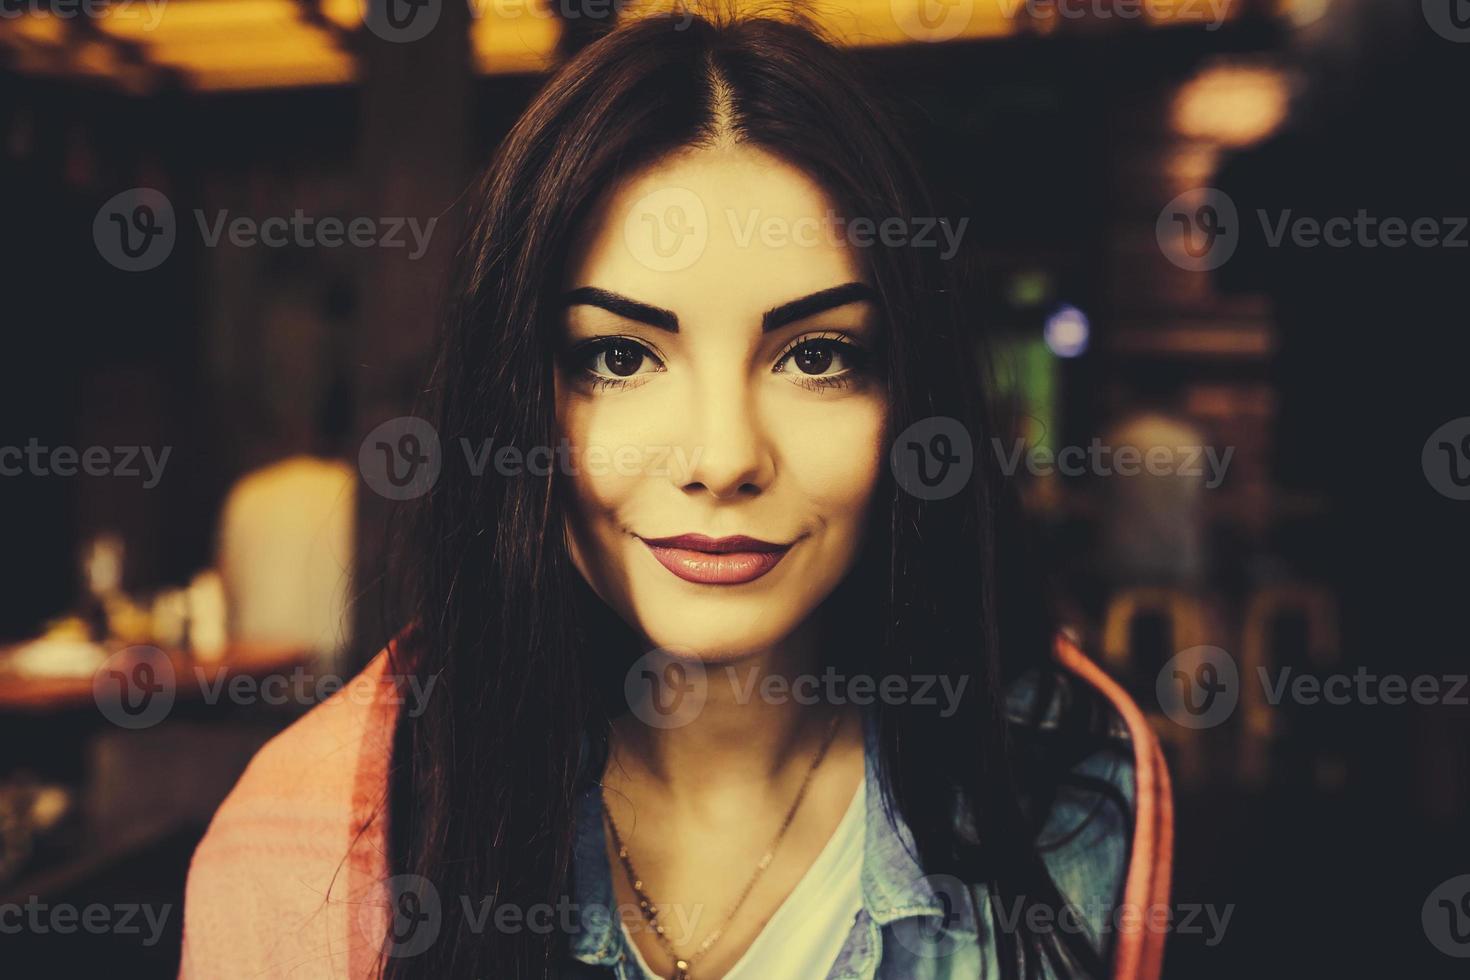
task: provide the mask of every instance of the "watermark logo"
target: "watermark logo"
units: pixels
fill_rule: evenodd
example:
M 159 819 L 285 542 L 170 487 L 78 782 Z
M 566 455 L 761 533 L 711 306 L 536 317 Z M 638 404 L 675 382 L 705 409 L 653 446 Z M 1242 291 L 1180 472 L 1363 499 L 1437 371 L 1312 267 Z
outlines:
M 402 501 L 417 498 L 427 493 L 438 480 L 443 464 L 442 449 L 437 431 L 427 420 L 413 416 L 402 416 L 384 422 L 373 429 L 364 439 L 359 449 L 358 462 L 363 479 L 372 490 L 388 500 Z
M 154 647 L 131 647 L 112 656 L 94 675 L 94 697 L 102 714 L 119 726 L 137 730 L 163 722 L 180 696 L 187 695 L 211 706 L 223 702 L 235 705 L 299 706 L 308 708 L 324 704 L 393 704 L 407 717 L 420 717 L 438 680 L 438 675 L 394 674 L 375 676 L 363 673 L 350 678 L 334 673 L 315 673 L 298 664 L 289 671 L 258 674 L 218 666 L 211 668 L 198 664 L 179 674 L 166 654 Z
M 1396 706 L 1404 704 L 1470 706 L 1470 675 L 1458 674 L 1432 675 L 1375 674 L 1360 664 L 1354 671 L 1319 674 L 1299 672 L 1294 667 L 1257 665 L 1249 677 L 1242 677 L 1233 656 L 1217 646 L 1195 646 L 1181 652 L 1167 662 L 1156 679 L 1157 701 L 1167 717 L 1183 727 L 1195 729 L 1212 728 L 1228 720 L 1237 706 L 1245 683 L 1259 684 L 1263 701 L 1274 708 L 1286 702 L 1303 706 L 1385 705 Z
M 211 217 L 201 208 L 191 212 L 205 248 L 218 248 L 224 241 L 237 248 L 267 247 L 334 248 L 338 247 L 405 249 L 411 262 L 427 254 L 438 216 L 422 221 L 415 217 L 312 216 L 297 208 L 288 216 L 256 217 L 231 214 L 228 209 L 217 210 Z M 132 273 L 157 268 L 169 257 L 177 241 L 178 229 L 173 205 L 163 193 L 149 188 L 134 188 L 117 194 L 100 208 L 93 222 L 94 242 L 101 257 L 115 267 Z
M 625 675 L 624 695 L 633 715 L 653 728 L 672 729 L 683 727 L 696 719 L 702 711 L 708 696 L 708 679 L 705 665 L 695 656 L 677 656 L 665 649 L 655 649 L 639 657 Z
M 410 43 L 426 37 L 438 22 L 442 11 L 442 0 L 360 0 L 360 12 L 364 26 L 372 33 L 383 40 L 394 43 Z
M 442 927 L 442 905 L 438 891 L 429 879 L 413 874 L 392 876 L 384 882 L 386 894 L 388 919 L 384 945 L 387 955 L 393 958 L 405 958 L 418 955 L 428 949 L 436 940 Z M 360 926 L 365 935 L 374 936 L 382 929 L 383 906 L 369 902 L 360 906 Z
M 1422 10 L 1426 21 L 1434 32 L 1449 41 L 1460 43 L 1470 42 L 1470 0 L 1422 0 Z
M 1422 216 L 1412 217 L 1375 215 L 1360 207 L 1353 215 L 1340 214 L 1323 217 L 1299 214 L 1289 208 L 1274 212 L 1259 208 L 1254 211 L 1264 245 L 1270 248 L 1395 249 L 1404 247 L 1470 249 L 1470 218 L 1463 216 Z M 1173 264 L 1196 272 L 1218 268 L 1233 256 L 1241 236 L 1240 217 L 1232 199 L 1215 188 L 1201 188 L 1179 195 L 1162 210 L 1156 223 L 1156 236 L 1161 249 Z
M 1234 254 L 1240 235 L 1239 219 L 1234 203 L 1225 192 L 1207 187 L 1193 189 L 1177 196 L 1164 207 L 1156 222 L 1156 238 L 1163 253 L 1175 266 L 1192 271 L 1210 271 L 1222 265 Z
M 890 0 L 890 11 L 895 23 L 904 34 L 913 40 L 925 42 L 941 42 L 954 39 L 964 32 L 972 23 L 974 15 L 974 0 Z
M 1156 681 L 1156 693 L 1160 707 L 1169 718 L 1183 727 L 1194 729 L 1210 728 L 1222 723 L 1230 717 L 1238 703 L 1240 694 L 1240 677 L 1235 661 L 1224 649 L 1213 646 L 1195 646 L 1180 652 L 1170 659 L 1160 671 Z
M 1421 920 L 1426 936 L 1436 949 L 1448 956 L 1459 958 L 1470 958 L 1470 873 L 1448 879 L 1433 890 L 1426 899 L 1421 911 Z
M 1167 445 L 1108 444 L 1094 436 L 1087 445 L 1067 445 L 1056 449 L 1020 438 L 1005 441 L 993 435 L 988 442 L 1001 474 L 1013 478 L 1023 467 L 1032 477 L 1103 478 L 1163 477 L 1199 480 L 1207 491 L 1217 489 L 1224 483 L 1235 449 L 1195 444 Z M 963 423 L 950 417 L 934 416 L 909 425 L 894 441 L 889 454 L 890 467 L 900 488 L 921 499 L 932 500 L 953 496 L 966 486 L 973 471 L 975 453 L 980 450 Z
M 1470 415 L 1448 421 L 1435 430 L 1425 442 L 1421 455 L 1421 463 L 1428 482 L 1440 494 L 1453 500 L 1470 500 Z
M 973 931 L 977 921 L 975 899 L 970 887 L 960 879 L 952 875 L 934 874 L 920 878 L 921 890 L 931 891 L 938 915 L 907 916 L 893 923 L 894 937 L 903 948 L 917 957 L 925 959 L 942 958 L 950 956 L 965 938 L 958 930 L 963 927 Z
M 638 263 L 655 272 L 676 272 L 689 268 L 703 255 L 708 243 L 710 227 L 708 215 L 702 199 L 692 191 L 681 187 L 668 187 L 646 194 L 631 207 L 623 222 L 624 242 Z
M 148 271 L 161 265 L 172 252 L 178 234 L 173 206 L 164 194 L 152 188 L 137 187 L 120 192 L 102 205 L 94 219 L 93 230 L 94 243 L 103 259 L 120 270 L 130 272 Z
M 974 467 L 974 450 L 968 429 L 959 420 L 945 416 L 933 416 L 916 422 L 904 429 L 894 441 L 889 454 L 890 467 L 899 486 L 912 495 L 924 501 L 947 498 L 959 493 L 969 481 Z
M 110 656 L 93 676 L 93 696 L 99 710 L 108 720 L 122 728 L 134 730 L 150 727 L 163 720 L 171 711 L 176 695 L 176 679 L 172 661 L 161 649 L 152 646 L 140 645 L 126 648 Z

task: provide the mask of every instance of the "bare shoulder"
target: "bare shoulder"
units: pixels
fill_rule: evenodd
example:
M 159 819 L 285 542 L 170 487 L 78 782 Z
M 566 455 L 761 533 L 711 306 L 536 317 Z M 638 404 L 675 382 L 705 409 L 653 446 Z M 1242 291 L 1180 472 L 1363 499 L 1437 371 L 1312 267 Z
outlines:
M 181 976 L 215 977 L 276 976 L 351 976 L 363 937 L 354 911 L 371 895 L 384 867 L 385 827 L 381 811 L 399 694 L 384 652 L 343 687 L 266 743 L 256 754 L 214 816 L 191 861 L 186 890 Z

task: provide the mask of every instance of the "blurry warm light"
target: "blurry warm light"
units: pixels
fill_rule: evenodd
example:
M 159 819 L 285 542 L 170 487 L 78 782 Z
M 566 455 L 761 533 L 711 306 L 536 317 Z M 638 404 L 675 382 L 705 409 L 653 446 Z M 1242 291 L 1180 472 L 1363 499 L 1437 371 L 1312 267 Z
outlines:
M 1244 5 L 1243 0 L 1144 0 L 1143 7 L 1147 20 L 1154 26 L 1184 25 L 1189 24 L 1215 27 L 1238 15 Z
M 1270 415 L 1276 411 L 1278 400 L 1274 392 L 1264 385 L 1241 386 L 1200 384 L 1192 386 L 1185 393 L 1185 410 L 1192 416 L 1202 417 L 1229 418 L 1247 414 Z
M 812 0 L 799 8 L 814 20 L 838 43 L 853 46 L 885 46 L 997 37 L 1015 33 L 1026 18 L 1025 0 Z M 620 15 L 624 20 L 677 9 L 671 0 L 635 0 Z M 781 17 L 781 7 L 762 0 L 737 1 L 735 7 Z
M 1305 27 L 1322 19 L 1328 12 L 1332 4 L 1332 0 L 1277 0 L 1277 12 L 1296 27 Z
M 0 19 L 0 49 L 7 52 L 7 68 L 22 74 L 101 79 L 124 91 L 138 93 L 147 91 L 151 69 L 126 59 L 124 53 L 105 40 L 79 32 L 63 18 L 32 12 L 8 20 Z
M 361 0 L 321 0 L 319 8 L 321 13 L 328 21 L 345 30 L 355 30 L 363 26 Z
M 108 13 L 97 19 L 98 28 L 117 38 L 147 43 L 166 40 L 172 43 L 230 41 L 239 36 L 239 32 L 289 32 L 302 26 L 299 7 L 290 0 L 189 0 L 164 3 L 151 10 L 149 4 L 139 3 L 108 8 Z
M 1173 108 L 1173 124 L 1176 131 L 1186 137 L 1211 141 L 1226 146 L 1244 146 L 1258 141 L 1273 132 L 1287 115 L 1290 88 L 1281 72 L 1269 67 L 1237 66 L 1221 66 L 1207 69 L 1183 86 L 1176 96 Z
M 193 88 L 203 90 L 273 88 L 348 83 L 356 78 L 356 66 L 351 57 L 337 48 L 321 32 L 302 31 L 276 39 L 233 45 L 153 46 L 153 57 L 158 63 L 176 68 L 186 74 Z
M 292 0 L 190 0 L 169 3 L 153 8 L 144 3 L 115 7 L 96 21 L 99 29 L 112 37 L 141 46 L 149 64 L 179 70 L 188 86 L 201 90 L 272 88 L 346 83 L 355 80 L 355 63 L 327 31 L 303 21 L 300 6 Z
M 1227 326 L 1193 327 L 1124 327 L 1109 331 L 1109 347 L 1116 352 L 1157 356 L 1166 354 L 1188 356 L 1256 359 L 1268 356 L 1275 350 L 1275 340 L 1268 326 L 1255 322 L 1233 322 Z
M 60 18 L 40 13 L 29 13 L 9 22 L 11 31 L 19 38 L 43 44 L 62 44 L 68 25 Z
M 1221 156 L 1220 150 L 1212 144 L 1194 143 L 1176 146 L 1166 153 L 1162 161 L 1167 192 L 1170 198 L 1188 191 L 1209 185 L 1218 169 Z
M 544 71 L 550 68 L 555 58 L 556 48 L 561 35 L 561 21 L 542 0 L 472 0 L 471 9 L 475 19 L 471 27 L 471 39 L 476 69 L 483 74 L 506 74 Z
M 297 0 L 168 0 L 111 5 L 92 22 L 104 37 L 139 46 L 142 68 L 118 49 L 78 45 L 80 35 L 59 18 L 33 12 L 9 21 L 0 43 L 11 49 L 10 66 L 19 71 L 105 76 L 127 89 L 143 84 L 153 66 L 179 69 L 186 85 L 201 90 L 290 87 L 355 82 L 358 73 L 347 36 L 363 31 L 362 0 L 319 0 L 316 10 L 329 26 L 307 20 L 309 6 Z M 813 0 L 801 8 L 837 42 L 853 46 L 911 45 L 1000 37 L 1026 30 L 1042 33 L 1052 26 L 1047 18 L 1034 16 L 1026 0 Z M 541 72 L 553 65 L 563 25 L 547 0 L 468 0 L 474 19 L 470 28 L 475 70 L 482 74 Z M 1272 90 L 1236 77 L 1234 87 L 1204 84 L 1180 110 L 1181 128 L 1208 132 L 1211 138 L 1237 141 L 1269 130 Z M 1143 0 L 1150 24 L 1199 20 L 1204 10 L 1212 21 L 1235 14 L 1242 0 Z M 626 18 L 673 8 L 674 0 L 637 0 L 620 15 Z M 757 0 L 734 0 L 734 6 L 779 16 L 781 8 Z M 1326 3 L 1322 0 L 1275 0 L 1281 4 Z
M 951 41 L 1005 36 L 1016 32 L 1025 16 L 1021 0 L 845 0 L 839 3 L 817 1 L 812 10 L 838 42 L 853 46 L 880 46 Z
M 67 60 L 69 71 L 73 74 L 104 78 L 114 77 L 127 69 L 116 47 L 95 39 L 89 39 L 69 49 Z

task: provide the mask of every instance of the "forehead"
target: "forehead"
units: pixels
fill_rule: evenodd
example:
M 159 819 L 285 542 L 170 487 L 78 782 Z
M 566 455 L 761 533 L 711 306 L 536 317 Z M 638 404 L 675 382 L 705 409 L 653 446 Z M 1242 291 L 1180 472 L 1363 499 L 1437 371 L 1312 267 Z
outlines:
M 618 184 L 591 213 L 570 254 L 564 286 L 600 286 L 676 312 L 704 311 L 746 320 L 784 302 L 841 283 L 869 280 L 859 253 L 842 235 L 843 221 L 828 194 L 805 173 L 768 152 L 747 145 L 683 151 L 658 160 Z

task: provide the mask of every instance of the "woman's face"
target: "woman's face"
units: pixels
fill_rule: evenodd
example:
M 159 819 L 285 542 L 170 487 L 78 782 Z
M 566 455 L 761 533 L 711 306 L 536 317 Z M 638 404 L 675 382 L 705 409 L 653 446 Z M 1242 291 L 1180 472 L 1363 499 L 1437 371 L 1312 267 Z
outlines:
M 568 262 L 556 393 L 559 430 L 571 448 L 562 461 L 575 495 L 566 530 L 572 560 L 596 592 L 655 645 L 683 656 L 725 661 L 769 648 L 800 626 L 855 562 L 882 461 L 887 396 L 874 364 L 881 323 L 868 278 L 825 193 L 803 173 L 761 150 L 741 146 L 673 154 L 617 185 L 591 215 Z

